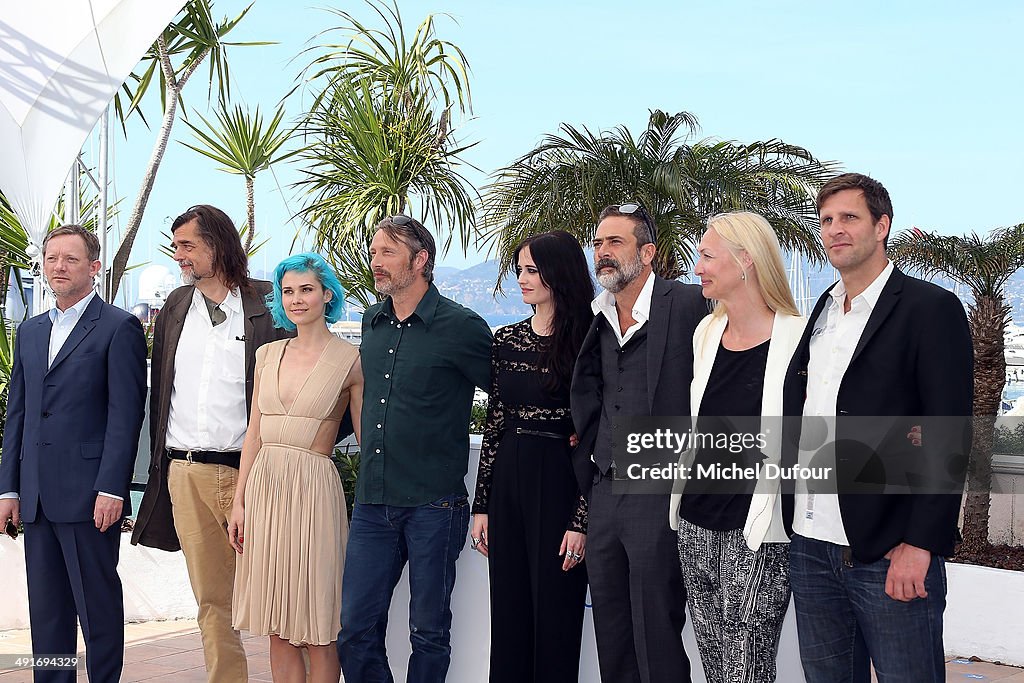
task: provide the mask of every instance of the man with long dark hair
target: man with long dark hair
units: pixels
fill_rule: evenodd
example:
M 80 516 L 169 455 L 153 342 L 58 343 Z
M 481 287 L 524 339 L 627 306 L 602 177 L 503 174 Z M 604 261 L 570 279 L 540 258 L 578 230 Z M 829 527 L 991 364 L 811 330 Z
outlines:
M 274 327 L 264 301 L 272 284 L 249 279 L 247 258 L 234 224 L 224 212 L 210 205 L 194 205 L 172 223 L 172 245 L 184 285 L 170 293 L 155 325 L 152 355 L 150 411 L 151 463 L 149 477 L 131 542 L 170 551 L 183 550 L 196 601 L 207 669 L 210 682 L 242 682 L 247 680 L 246 656 L 238 634 L 231 626 L 235 555 L 226 532 L 251 403 L 256 348 L 288 334 Z
M 594 240 L 595 275 L 605 290 L 593 302 L 595 318 L 585 340 L 574 373 L 571 395 L 572 415 L 581 441 L 573 458 L 578 482 L 589 498 L 588 570 L 602 680 L 620 683 L 676 683 L 689 680 L 690 667 L 682 642 L 685 596 L 674 534 L 665 515 L 670 494 L 627 494 L 612 488 L 617 472 L 612 450 L 612 420 L 641 416 L 690 416 L 689 388 L 693 375 L 692 337 L 698 323 L 709 312 L 699 287 L 662 279 L 653 273 L 656 232 L 654 222 L 640 204 L 611 205 L 602 211 Z

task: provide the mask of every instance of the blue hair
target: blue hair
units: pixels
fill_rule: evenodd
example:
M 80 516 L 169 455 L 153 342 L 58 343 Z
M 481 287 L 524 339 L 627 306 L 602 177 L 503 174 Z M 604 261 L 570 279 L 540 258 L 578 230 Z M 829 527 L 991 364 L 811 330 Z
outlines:
M 282 295 L 281 284 L 284 274 L 289 271 L 314 273 L 324 289 L 332 292 L 332 299 L 325 304 L 325 321 L 330 324 L 340 320 L 344 312 L 344 294 L 342 286 L 335 273 L 323 257 L 315 253 L 307 252 L 286 257 L 276 267 L 274 272 L 273 291 L 266 296 L 267 307 L 272 316 L 275 327 L 291 331 L 297 328 L 288 318 L 282 304 Z

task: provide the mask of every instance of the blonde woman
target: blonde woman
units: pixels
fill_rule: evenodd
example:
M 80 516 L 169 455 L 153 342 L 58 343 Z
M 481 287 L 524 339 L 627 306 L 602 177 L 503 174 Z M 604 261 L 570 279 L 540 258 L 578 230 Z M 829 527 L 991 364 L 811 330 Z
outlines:
M 699 324 L 694 335 L 694 378 L 691 385 L 691 403 L 698 433 L 763 436 L 755 447 L 736 453 L 727 448 L 701 447 L 689 454 L 689 466 L 749 467 L 758 463 L 779 462 L 781 447 L 779 438 L 784 375 L 804 328 L 805 320 L 799 316 L 785 275 L 778 240 L 770 224 L 759 214 L 737 211 L 712 217 L 698 247 L 698 259 L 694 273 L 700 277 L 704 296 L 717 302 L 714 311 Z M 672 493 L 669 513 L 670 525 L 678 531 L 679 554 L 698 647 L 708 683 L 775 681 L 778 641 L 790 594 L 788 579 L 788 539 L 782 524 L 778 480 L 690 479 Z

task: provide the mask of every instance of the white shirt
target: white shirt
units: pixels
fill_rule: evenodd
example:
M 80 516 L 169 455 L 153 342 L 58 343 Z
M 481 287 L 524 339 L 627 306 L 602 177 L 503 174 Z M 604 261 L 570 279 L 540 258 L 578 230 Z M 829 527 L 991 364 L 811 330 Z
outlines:
M 220 305 L 227 317 L 223 323 L 214 327 L 202 293 L 197 287 L 193 292 L 192 302 L 186 315 L 176 351 L 165 447 L 177 450 L 236 451 L 241 449 L 248 423 L 245 396 L 245 365 L 244 314 L 238 290 L 231 291 Z
M 48 311 L 51 323 L 48 352 L 48 367 L 52 365 L 57 356 L 87 307 L 95 296 L 95 291 L 90 291 L 86 296 L 65 311 L 61 311 L 56 307 Z
M 79 301 L 64 311 L 54 308 L 49 311 L 49 315 L 51 322 L 51 328 L 48 347 L 48 367 L 51 366 L 84 312 L 97 293 L 93 290 Z M 14 492 L 0 493 L 0 499 L 20 498 L 18 494 Z M 100 491 L 98 495 L 123 500 L 121 496 Z
M 605 289 L 592 301 L 592 310 L 595 315 L 603 314 L 612 328 L 621 347 L 625 345 L 629 340 L 649 319 L 655 276 L 651 271 L 632 308 L 631 316 L 635 322 L 625 332 L 621 334 L 614 295 Z
M 807 390 L 803 416 L 835 417 L 839 388 L 872 312 L 893 270 L 893 264 L 888 261 L 886 267 L 864 291 L 850 301 L 850 311 L 845 313 L 846 288 L 841 279 L 832 290 L 829 303 L 815 321 L 810 341 Z M 843 545 L 849 545 L 840 511 L 838 495 L 809 493 L 806 481 L 797 480 L 795 492 L 795 515 L 793 531 L 801 536 Z M 828 444 L 835 441 L 834 420 L 829 420 Z M 807 465 L 811 453 L 801 452 L 801 465 Z

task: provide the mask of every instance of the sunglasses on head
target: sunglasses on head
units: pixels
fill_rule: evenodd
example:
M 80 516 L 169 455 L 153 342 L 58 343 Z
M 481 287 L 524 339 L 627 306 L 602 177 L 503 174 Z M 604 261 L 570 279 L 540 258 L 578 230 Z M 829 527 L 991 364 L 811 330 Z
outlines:
M 643 220 L 649 232 L 652 243 L 657 243 L 657 235 L 653 220 L 641 204 L 633 202 L 618 205 L 617 210 L 620 213 L 630 215 L 636 214 Z
M 385 219 L 396 226 L 409 226 L 419 244 L 418 245 L 408 245 L 416 252 L 422 250 L 426 250 L 429 237 L 425 227 L 417 223 L 414 218 L 403 214 L 398 214 Z

